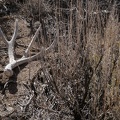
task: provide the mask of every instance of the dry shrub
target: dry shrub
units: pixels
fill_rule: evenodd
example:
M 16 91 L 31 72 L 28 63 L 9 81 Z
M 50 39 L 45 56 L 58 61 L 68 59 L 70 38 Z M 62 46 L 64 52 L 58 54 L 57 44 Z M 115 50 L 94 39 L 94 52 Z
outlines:
M 119 29 L 120 25 L 118 21 L 118 13 L 114 3 L 108 13 L 103 12 L 99 6 L 99 2 L 93 0 L 86 2 L 85 6 L 83 6 L 83 1 L 76 1 L 76 3 L 71 2 L 69 3 L 70 9 L 65 9 L 60 7 L 60 0 L 58 3 L 56 10 L 57 21 L 56 38 L 58 42 L 58 52 L 54 54 L 54 59 L 50 65 L 52 73 L 52 78 L 51 79 L 47 78 L 48 82 L 48 86 L 51 86 L 53 93 L 51 93 L 56 99 L 54 102 L 61 108 L 56 108 L 56 111 L 67 112 L 65 113 L 74 116 L 75 120 L 81 119 L 85 120 L 86 119 L 118 119 L 119 117 L 119 75 L 118 70 L 119 72 L 119 43 L 120 45 L 119 38 Z M 68 12 L 66 20 L 64 18 L 64 9 Z M 46 73 L 44 69 L 44 73 L 47 77 L 51 75 Z M 111 4 L 107 5 L 111 7 Z M 47 67 L 43 68 L 47 70 Z M 66 106 L 66 111 L 64 107 L 64 106 Z M 86 11 L 85 13 L 84 8 Z

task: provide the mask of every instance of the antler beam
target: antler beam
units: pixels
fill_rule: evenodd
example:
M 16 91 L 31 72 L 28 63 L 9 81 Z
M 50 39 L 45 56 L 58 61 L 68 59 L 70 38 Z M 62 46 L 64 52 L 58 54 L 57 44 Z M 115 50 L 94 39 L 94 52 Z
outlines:
M 43 48 L 42 46 L 40 53 L 39 51 L 36 55 L 30 56 L 28 55 L 29 51 L 31 48 L 33 44 L 39 33 L 40 29 L 41 26 L 40 25 L 36 32 L 27 48 L 25 51 L 25 52 L 21 59 L 15 60 L 14 52 L 15 54 L 14 47 L 15 41 L 17 36 L 18 30 L 18 21 L 16 18 L 15 25 L 14 33 L 11 40 L 9 42 L 6 37 L 2 31 L 0 27 L 0 35 L 2 38 L 2 39 L 6 45 L 8 49 L 8 52 L 9 62 L 5 67 L 4 71 L 5 75 L 9 77 L 13 75 L 13 69 L 18 66 L 24 63 L 27 63 L 28 61 L 32 61 L 36 59 L 37 57 L 37 59 L 41 57 L 44 53 L 49 53 L 54 46 L 56 41 L 56 40 L 53 41 L 51 45 L 47 48 Z

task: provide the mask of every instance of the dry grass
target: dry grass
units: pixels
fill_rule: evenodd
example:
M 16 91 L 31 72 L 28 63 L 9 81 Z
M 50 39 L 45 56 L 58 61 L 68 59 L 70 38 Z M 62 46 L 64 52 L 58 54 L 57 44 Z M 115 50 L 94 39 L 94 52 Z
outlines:
M 43 45 L 48 46 L 53 39 L 57 39 L 57 47 L 48 55 L 44 57 L 44 61 L 40 61 L 42 65 L 42 67 L 35 76 L 32 80 L 32 85 L 34 89 L 35 94 L 34 96 L 32 92 L 28 92 L 30 100 L 29 104 L 24 102 L 28 98 L 22 98 L 21 105 L 24 103 L 24 112 L 19 114 L 17 112 L 18 118 L 25 119 L 38 119 L 67 120 L 119 120 L 120 106 L 120 79 L 119 81 L 120 75 L 119 76 L 120 66 L 120 25 L 118 11 L 115 3 L 113 4 L 108 0 L 108 13 L 103 12 L 103 8 L 98 1 L 94 0 L 89 1 L 84 4 L 82 0 L 71 0 L 68 2 L 61 0 L 52 0 L 48 2 L 44 1 L 43 0 L 43 4 L 50 8 L 54 6 L 51 10 L 52 14 L 45 10 L 45 16 L 42 16 L 40 9 L 40 4 L 37 0 L 33 2 L 29 0 L 29 5 L 34 7 L 32 8 L 27 7 L 25 3 L 26 10 L 32 9 L 33 10 L 36 5 L 37 14 L 31 11 L 34 21 L 38 20 L 44 24 L 43 29 L 46 29 L 42 34 L 42 38 L 38 38 L 44 40 Z M 31 91 L 29 85 L 27 90 Z M 39 3 L 37 7 L 36 4 Z
M 114 4 L 108 14 L 102 13 L 100 8 L 97 2 L 93 0 L 86 3 L 86 15 L 85 15 L 82 4 L 82 1 L 76 1 L 76 4 L 71 2 L 69 6 L 67 23 L 63 18 L 64 18 L 63 14 L 64 8 L 59 7 L 57 6 L 56 12 L 58 29 L 57 27 L 58 54 L 57 58 L 59 62 L 54 61 L 54 64 L 56 64 L 56 70 L 53 70 L 53 77 L 57 93 L 62 99 L 68 107 L 72 112 L 75 119 L 119 119 L 119 87 L 120 82 L 119 81 L 119 46 L 120 42 L 119 33 L 119 29 L 120 25 L 118 21 L 118 13 Z M 93 14 L 96 12 L 98 14 Z

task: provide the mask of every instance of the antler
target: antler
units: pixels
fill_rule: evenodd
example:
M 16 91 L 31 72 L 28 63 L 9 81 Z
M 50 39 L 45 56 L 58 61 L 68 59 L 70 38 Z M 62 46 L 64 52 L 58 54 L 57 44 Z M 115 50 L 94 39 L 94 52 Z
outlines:
M 8 48 L 9 63 L 6 65 L 4 71 L 5 75 L 9 77 L 13 75 L 13 69 L 18 66 L 29 61 L 35 60 L 36 58 L 40 58 L 43 53 L 49 53 L 54 46 L 56 41 L 56 40 L 53 41 L 51 45 L 47 48 L 43 48 L 42 46 L 40 53 L 39 51 L 36 55 L 30 56 L 28 56 L 29 51 L 31 48 L 31 47 L 33 44 L 39 33 L 40 29 L 41 26 L 40 25 L 36 32 L 27 48 L 25 51 L 24 55 L 22 56 L 23 57 L 17 60 L 15 60 L 14 51 L 15 53 L 14 48 L 14 46 L 18 31 L 18 21 L 16 18 L 15 25 L 14 33 L 11 40 L 9 42 L 6 37 L 2 31 L 0 27 L 0 35 L 2 38 L 4 42 Z

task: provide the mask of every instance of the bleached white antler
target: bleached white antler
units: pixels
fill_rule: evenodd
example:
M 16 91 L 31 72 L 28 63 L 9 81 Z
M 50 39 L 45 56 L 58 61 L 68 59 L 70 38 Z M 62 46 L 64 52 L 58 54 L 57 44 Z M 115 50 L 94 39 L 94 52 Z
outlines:
M 6 65 L 4 71 L 5 75 L 9 77 L 13 75 L 13 69 L 18 66 L 29 61 L 35 60 L 37 58 L 42 57 L 40 56 L 44 53 L 49 53 L 52 48 L 54 47 L 56 40 L 53 41 L 51 45 L 47 48 L 44 48 L 42 47 L 41 51 L 37 53 L 38 54 L 32 56 L 28 56 L 29 51 L 31 48 L 31 47 L 33 44 L 39 33 L 40 29 L 41 26 L 40 25 L 36 32 L 26 50 L 23 56 L 21 56 L 23 57 L 17 60 L 15 60 L 14 51 L 14 46 L 17 35 L 18 29 L 18 21 L 16 18 L 15 25 L 14 33 L 11 40 L 9 42 L 7 39 L 1 29 L 0 27 L 0 35 L 2 38 L 4 42 L 8 48 L 9 63 Z

